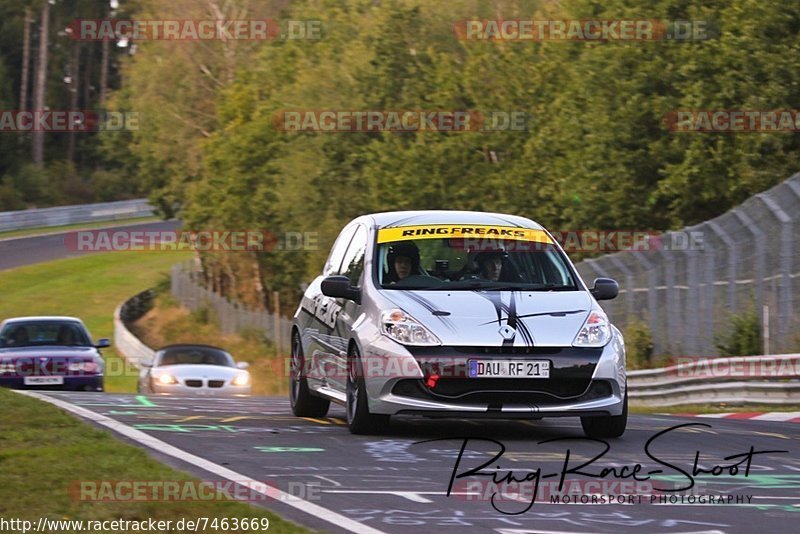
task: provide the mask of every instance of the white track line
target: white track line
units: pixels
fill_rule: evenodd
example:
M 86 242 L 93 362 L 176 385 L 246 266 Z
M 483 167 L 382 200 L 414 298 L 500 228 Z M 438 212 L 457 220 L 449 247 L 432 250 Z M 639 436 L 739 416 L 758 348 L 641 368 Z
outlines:
M 248 489 L 257 492 L 274 499 L 278 502 L 286 504 L 312 516 L 326 521 L 350 532 L 361 534 L 386 534 L 381 531 L 322 507 L 245 476 L 205 459 L 182 450 L 156 438 L 113 419 L 61 400 L 31 391 L 13 390 L 17 393 L 45 401 L 110 429 L 160 453 L 171 456 L 238 484 L 247 485 Z
M 769 412 L 756 416 L 752 417 L 751 420 L 762 421 L 788 421 L 795 418 L 800 418 L 800 412 Z

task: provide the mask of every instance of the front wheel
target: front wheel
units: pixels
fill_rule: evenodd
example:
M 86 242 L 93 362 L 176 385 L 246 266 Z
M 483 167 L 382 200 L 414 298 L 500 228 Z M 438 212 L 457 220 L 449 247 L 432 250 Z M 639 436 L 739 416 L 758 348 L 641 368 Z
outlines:
M 348 357 L 348 371 L 346 389 L 346 406 L 347 422 L 350 432 L 354 434 L 378 434 L 389 426 L 389 415 L 371 414 L 369 410 L 365 379 L 363 375 L 359 354 L 354 346 Z
M 292 350 L 290 380 L 290 402 L 293 414 L 299 417 L 323 417 L 328 413 L 330 405 L 330 401 L 319 397 L 313 396 L 310 391 L 303 371 L 304 367 L 304 360 L 301 341 L 298 334 L 294 333 L 292 337 Z
M 625 431 L 627 423 L 628 405 L 627 387 L 623 403 L 623 410 L 621 414 L 617 416 L 607 416 L 581 417 L 581 423 L 586 436 L 594 438 L 616 438 L 622 436 Z

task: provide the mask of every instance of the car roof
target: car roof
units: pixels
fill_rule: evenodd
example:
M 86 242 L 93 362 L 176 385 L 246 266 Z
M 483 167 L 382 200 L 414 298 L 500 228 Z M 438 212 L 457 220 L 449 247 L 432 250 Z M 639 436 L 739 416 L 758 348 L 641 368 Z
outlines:
M 538 229 L 544 229 L 541 225 L 525 217 L 499 213 L 449 210 L 420 210 L 416 211 L 399 211 L 375 213 L 363 216 L 372 220 L 373 224 L 379 228 L 433 224 L 463 224 L 509 226 Z
M 83 323 L 79 318 L 67 316 L 25 316 L 21 317 L 6 318 L 2 323 L 3 324 L 19 322 L 52 321 L 64 321 Z
M 159 348 L 156 352 L 160 352 L 167 349 L 178 348 L 189 348 L 208 349 L 212 349 L 221 351 L 227 353 L 228 351 L 222 348 L 215 346 L 205 344 L 183 343 L 178 343 L 164 346 Z

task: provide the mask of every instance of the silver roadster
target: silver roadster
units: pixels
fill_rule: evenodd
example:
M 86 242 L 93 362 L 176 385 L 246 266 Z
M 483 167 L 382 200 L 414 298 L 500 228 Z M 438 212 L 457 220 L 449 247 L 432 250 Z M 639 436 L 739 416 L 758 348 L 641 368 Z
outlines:
M 557 242 L 545 228 L 527 218 L 501 214 L 453 211 L 416 211 L 368 214 L 351 221 L 339 234 L 320 275 L 308 286 L 293 319 L 290 398 L 294 415 L 317 418 L 326 414 L 331 401 L 345 405 L 348 425 L 352 433 L 381 432 L 393 414 L 433 417 L 508 418 L 539 419 L 543 417 L 579 416 L 585 433 L 593 437 L 618 437 L 624 433 L 628 416 L 624 340 L 596 301 L 617 297 L 618 285 L 614 280 L 598 278 L 589 289 Z

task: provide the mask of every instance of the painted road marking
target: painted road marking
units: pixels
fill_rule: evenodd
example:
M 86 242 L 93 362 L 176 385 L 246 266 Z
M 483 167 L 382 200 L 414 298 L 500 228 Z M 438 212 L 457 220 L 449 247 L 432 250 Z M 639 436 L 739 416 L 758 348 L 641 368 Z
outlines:
M 313 418 L 307 417 L 303 417 L 302 419 L 312 422 L 315 422 L 321 424 L 329 425 L 331 423 L 330 422 L 320 419 Z
M 52 397 L 32 391 L 22 390 L 14 390 L 16 393 L 35 398 L 55 405 L 69 412 L 90 420 L 99 425 L 104 426 L 149 448 L 193 465 L 238 484 L 246 485 L 249 489 L 288 505 L 312 516 L 354 533 L 363 534 L 385 534 L 384 532 L 353 520 L 338 513 L 285 492 L 277 488 L 270 486 L 176 447 L 106 416 Z
M 179 423 L 205 418 L 206 417 L 197 415 L 195 416 L 189 416 L 176 421 L 174 422 Z
M 304 447 L 271 446 L 255 446 L 254 448 L 262 452 L 322 452 L 326 450 L 324 448 Z
M 776 438 L 789 440 L 790 438 L 782 434 L 777 433 L 763 432 L 754 432 L 754 434 L 756 434 L 771 437 L 776 437 Z

